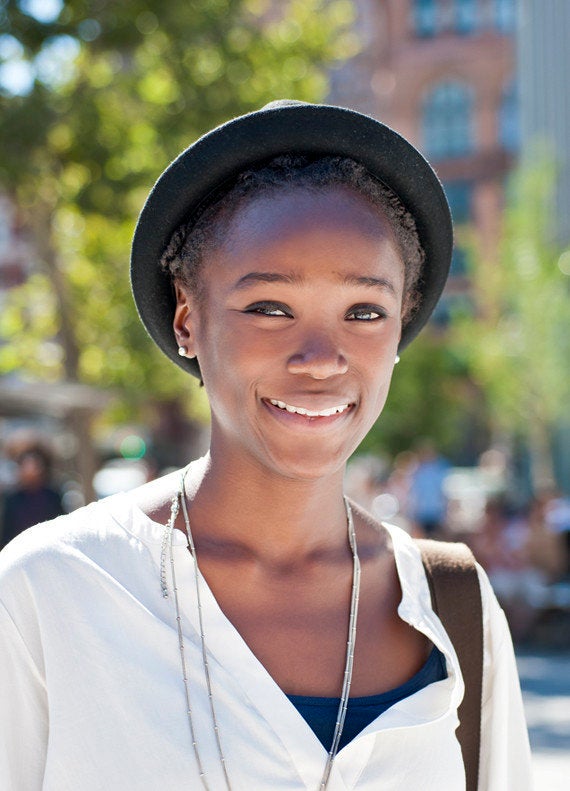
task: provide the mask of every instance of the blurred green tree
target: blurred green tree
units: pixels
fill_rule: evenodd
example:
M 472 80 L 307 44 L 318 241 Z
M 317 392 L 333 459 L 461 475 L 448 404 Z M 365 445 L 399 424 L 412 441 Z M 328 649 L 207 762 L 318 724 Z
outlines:
M 432 440 L 440 451 L 459 463 L 471 458 L 475 449 L 482 450 L 479 440 L 484 438 L 479 429 L 483 423 L 478 394 L 468 376 L 465 362 L 459 350 L 450 345 L 447 332 L 432 325 L 425 329 L 412 345 L 403 352 L 401 362 L 395 368 L 387 403 L 380 417 L 360 447 L 359 452 L 394 455 L 413 448 L 424 439 Z
M 123 397 L 124 413 L 132 417 L 147 400 L 168 400 L 188 387 L 188 381 L 153 347 L 136 317 L 128 282 L 129 247 L 135 220 L 151 184 L 169 161 L 203 132 L 227 118 L 258 107 L 279 96 L 319 101 L 327 90 L 326 70 L 354 52 L 356 43 L 350 28 L 354 9 L 348 0 L 287 0 L 281 4 L 264 0 L 170 0 L 166 4 L 147 0 L 1 0 L 0 5 L 0 186 L 13 201 L 31 238 L 36 259 L 30 279 L 11 293 L 0 320 L 0 335 L 9 342 L 0 346 L 0 373 L 17 370 L 41 379 L 77 381 L 112 388 Z
M 454 325 L 453 342 L 461 348 L 471 377 L 484 393 L 492 431 L 523 438 L 531 451 L 533 485 L 535 489 L 554 484 L 552 437 L 558 425 L 567 420 L 570 401 L 570 249 L 562 250 L 556 240 L 552 208 L 555 174 L 554 164 L 544 160 L 532 166 L 524 165 L 511 181 L 502 222 L 502 231 L 497 257 L 492 261 L 478 255 L 472 270 L 473 288 L 476 316 L 459 318 Z

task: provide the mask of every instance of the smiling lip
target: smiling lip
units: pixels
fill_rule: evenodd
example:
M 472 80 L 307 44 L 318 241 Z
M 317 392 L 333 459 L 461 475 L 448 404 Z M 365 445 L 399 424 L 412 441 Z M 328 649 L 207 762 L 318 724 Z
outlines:
M 311 410 L 303 407 L 292 405 L 276 399 L 267 399 L 270 404 L 285 412 L 311 418 L 325 418 L 341 414 L 349 409 L 351 405 L 350 403 L 345 403 L 319 410 Z

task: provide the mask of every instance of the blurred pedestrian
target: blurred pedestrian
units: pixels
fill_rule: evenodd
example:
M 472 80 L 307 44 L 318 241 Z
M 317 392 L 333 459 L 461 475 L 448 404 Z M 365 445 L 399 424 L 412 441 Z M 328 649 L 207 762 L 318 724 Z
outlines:
M 423 535 L 429 538 L 441 537 L 445 534 L 447 509 L 447 498 L 444 488 L 445 481 L 449 471 L 449 464 L 445 458 L 438 453 L 432 441 L 424 440 L 416 447 L 417 463 L 411 474 L 409 497 L 411 517 Z
M 570 580 L 570 497 L 564 495 L 559 492 L 555 491 L 549 495 L 545 504 L 545 520 L 550 530 L 560 536 L 564 544 L 564 550 L 565 566 L 564 573 Z
M 486 570 L 495 593 L 505 612 L 515 639 L 520 641 L 530 637 L 542 610 L 549 603 L 549 585 L 558 579 L 564 565 L 562 546 L 558 536 L 550 530 L 546 522 L 544 498 L 535 498 L 527 510 L 519 513 L 512 513 L 502 497 L 498 496 L 487 501 L 483 519 L 478 529 L 471 537 L 470 544 L 478 560 Z
M 547 494 L 537 494 L 530 503 L 528 509 L 528 537 L 526 543 L 526 547 L 530 564 L 541 573 L 545 585 L 553 584 L 561 580 L 567 569 L 566 543 L 564 534 L 558 530 L 552 523 L 551 497 Z M 570 502 L 568 508 L 568 527 L 570 530 Z
M 17 467 L 17 482 L 14 488 L 4 493 L 0 523 L 2 530 L 2 545 L 4 546 L 23 530 L 34 525 L 54 518 L 64 513 L 61 494 L 51 483 L 52 456 L 48 450 L 40 444 L 31 445 L 20 452 L 15 459 Z

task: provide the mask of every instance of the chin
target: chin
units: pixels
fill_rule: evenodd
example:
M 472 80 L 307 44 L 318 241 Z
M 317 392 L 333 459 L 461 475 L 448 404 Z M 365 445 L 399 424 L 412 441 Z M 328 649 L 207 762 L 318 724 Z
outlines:
M 348 459 L 353 451 L 347 452 L 345 448 L 341 452 L 324 454 L 321 449 L 316 449 L 315 453 L 307 452 L 307 448 L 300 449 L 297 453 L 282 454 L 276 455 L 272 458 L 269 465 L 273 471 L 283 478 L 301 482 L 314 482 L 324 479 L 333 477 L 343 472 Z M 267 460 L 263 463 L 267 466 Z

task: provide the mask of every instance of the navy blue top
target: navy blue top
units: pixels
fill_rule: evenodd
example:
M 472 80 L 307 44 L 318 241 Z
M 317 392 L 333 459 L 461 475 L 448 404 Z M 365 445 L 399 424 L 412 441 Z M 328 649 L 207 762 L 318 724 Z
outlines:
M 413 677 L 403 684 L 382 694 L 360 697 L 349 697 L 345 722 L 339 745 L 340 750 L 381 714 L 393 705 L 432 683 L 445 679 L 447 675 L 445 659 L 442 653 L 434 646 L 425 664 Z M 332 743 L 340 699 L 336 698 L 287 695 L 289 699 L 308 723 L 328 752 Z

